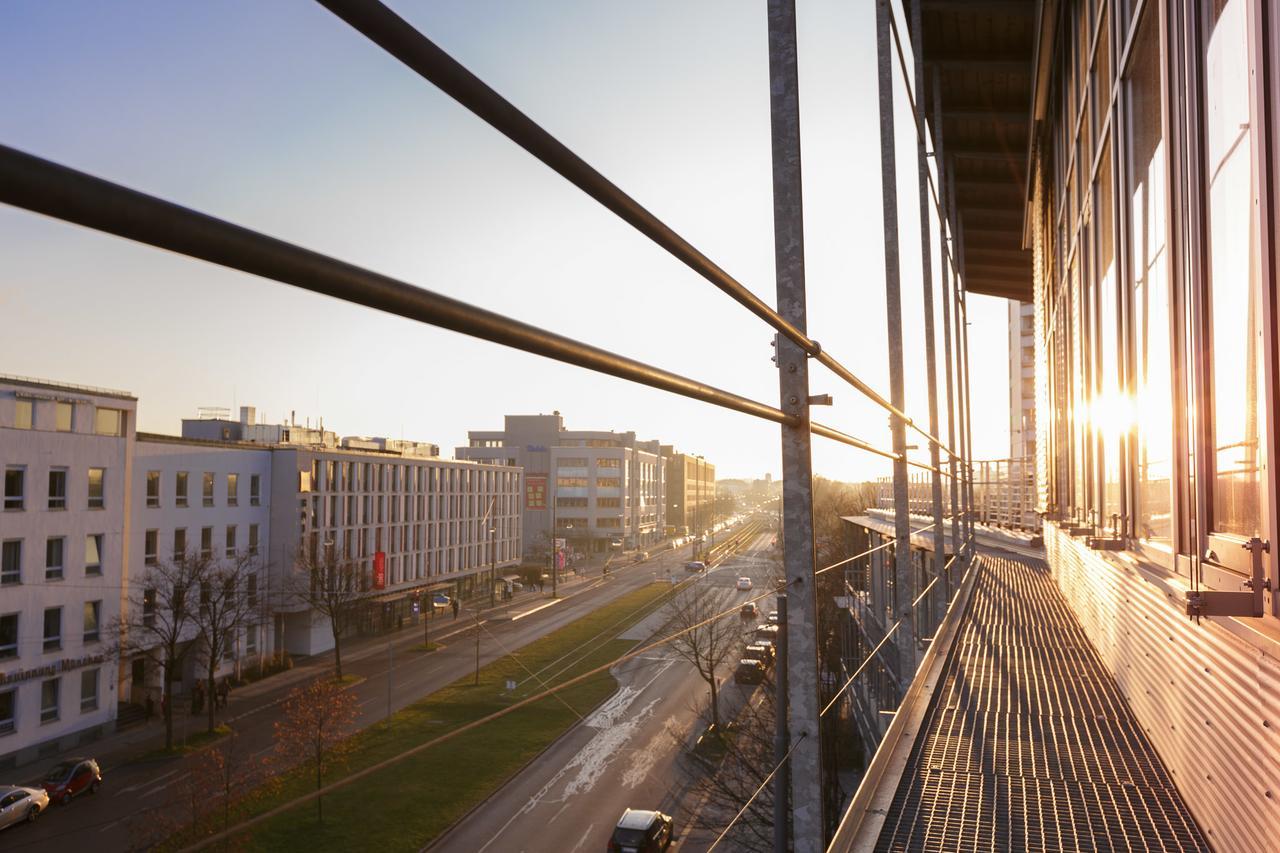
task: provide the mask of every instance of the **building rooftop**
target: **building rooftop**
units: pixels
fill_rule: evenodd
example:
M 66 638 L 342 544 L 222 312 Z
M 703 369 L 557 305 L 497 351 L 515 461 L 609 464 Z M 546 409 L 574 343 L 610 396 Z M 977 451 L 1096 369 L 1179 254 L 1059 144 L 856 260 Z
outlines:
M 48 380 L 0 373 L 0 382 L 28 387 L 44 389 L 52 391 L 66 391 L 83 393 L 132 401 L 136 402 L 137 398 L 130 392 L 93 386 L 61 382 L 55 382 Z

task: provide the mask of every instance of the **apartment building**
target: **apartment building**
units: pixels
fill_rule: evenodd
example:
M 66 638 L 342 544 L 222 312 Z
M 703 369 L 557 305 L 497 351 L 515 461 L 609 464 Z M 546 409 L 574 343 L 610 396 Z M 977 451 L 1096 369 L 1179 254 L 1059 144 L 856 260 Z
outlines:
M 132 477 L 136 399 L 128 393 L 0 376 L 0 466 L 4 475 L 0 530 L 0 770 L 75 746 L 113 730 L 117 707 L 117 669 L 108 649 L 107 627 L 119 616 L 130 544 L 124 532 L 130 527 L 129 485 Z
M 712 510 L 716 495 L 715 466 L 702 457 L 676 452 L 671 445 L 663 446 L 663 454 L 665 458 L 667 489 L 666 512 L 668 530 L 673 535 L 684 535 L 700 533 L 713 525 Z
M 146 607 L 148 573 L 155 565 L 195 555 L 213 565 L 244 564 L 244 590 L 251 607 L 256 603 L 255 618 L 232 638 L 217 669 L 217 676 L 238 674 L 243 666 L 260 661 L 262 655 L 273 651 L 267 633 L 270 623 L 271 577 L 269 573 L 271 448 L 239 441 L 231 443 L 140 433 L 136 435 L 132 485 L 127 578 L 133 583 L 127 605 Z M 141 704 L 149 697 L 158 704 L 162 692 L 163 674 L 157 660 L 143 652 L 122 661 L 122 699 Z M 174 674 L 176 692 L 182 692 L 206 674 L 200 654 L 185 654 L 181 672 Z M 188 643 L 196 641 L 195 625 L 189 629 Z
M 618 543 L 627 548 L 643 547 L 663 539 L 665 527 L 666 470 L 659 441 L 638 441 L 634 432 L 566 430 L 559 411 L 550 415 L 506 416 L 502 431 L 469 431 L 469 446 L 457 448 L 455 455 L 461 459 L 502 464 L 524 468 L 525 495 L 522 509 L 525 557 L 531 559 L 545 551 L 552 529 L 573 548 L 590 553 L 608 552 Z
M 1010 459 L 1027 459 L 1033 466 L 1036 453 L 1036 433 L 1035 324 L 1035 303 L 1008 300 L 1008 347 L 1010 403 Z

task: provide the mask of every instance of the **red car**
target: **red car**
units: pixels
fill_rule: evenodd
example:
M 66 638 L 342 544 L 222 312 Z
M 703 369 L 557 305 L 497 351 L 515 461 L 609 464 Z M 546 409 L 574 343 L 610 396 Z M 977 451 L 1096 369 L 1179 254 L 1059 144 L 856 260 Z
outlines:
M 65 805 L 75 797 L 87 792 L 91 794 L 96 792 L 102 781 L 101 771 L 95 760 L 81 757 L 65 760 L 54 766 L 40 783 L 48 795 L 51 802 Z

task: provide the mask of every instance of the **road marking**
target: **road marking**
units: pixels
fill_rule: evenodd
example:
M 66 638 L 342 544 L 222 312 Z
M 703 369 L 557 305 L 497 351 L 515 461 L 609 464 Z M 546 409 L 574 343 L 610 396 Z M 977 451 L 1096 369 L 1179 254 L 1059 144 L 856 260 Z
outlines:
M 551 600 L 544 604 L 530 610 L 518 614 L 511 617 L 511 621 L 516 621 L 567 600 L 563 598 L 557 598 Z
M 151 786 L 180 772 L 180 767 L 158 777 L 152 778 L 131 786 L 115 791 L 112 796 L 118 796 L 142 788 Z
M 549 824 L 553 822 L 557 818 L 569 807 L 570 803 L 566 800 L 562 806 L 547 822 Z
M 594 828 L 594 823 L 590 824 L 577 844 L 573 847 L 571 853 L 580 849 L 586 841 L 591 832 Z

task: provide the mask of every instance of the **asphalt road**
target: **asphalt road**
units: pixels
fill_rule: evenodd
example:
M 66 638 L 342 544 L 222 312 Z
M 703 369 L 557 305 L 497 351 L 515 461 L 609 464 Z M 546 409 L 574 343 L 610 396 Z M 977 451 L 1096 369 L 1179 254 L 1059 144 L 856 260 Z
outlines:
M 99 756 L 104 775 L 104 787 L 94 796 L 82 796 L 68 806 L 51 808 L 37 823 L 0 832 L 0 850 L 125 852 L 150 814 L 170 805 L 171 790 L 182 778 L 187 757 L 113 764 L 97 745 L 86 746 L 86 754 Z M 366 679 L 354 687 L 360 706 L 359 726 L 368 725 L 475 670 L 475 621 L 465 609 L 455 621 L 447 616 L 432 621 L 432 640 L 443 642 L 446 648 L 430 654 L 409 650 L 422 642 L 421 626 L 397 633 L 389 642 L 362 642 L 343 654 L 343 672 Z M 531 642 L 626 593 L 664 576 L 682 577 L 688 548 L 660 554 L 645 563 L 611 568 L 608 579 L 600 577 L 598 569 L 585 581 L 570 588 L 558 599 L 534 597 L 481 620 L 481 665 Z M 332 658 L 327 654 L 297 668 L 233 692 L 223 719 L 237 732 L 237 752 L 259 761 L 273 749 L 273 725 L 281 702 L 292 688 L 332 668 Z M 190 717 L 180 712 L 175 715 L 175 731 L 199 732 L 206 726 L 204 716 Z M 46 768 L 38 765 L 18 770 L 17 776 L 39 778 Z
M 679 839 L 671 850 L 704 851 L 712 839 L 684 829 L 699 803 L 677 762 L 679 751 L 696 737 L 698 713 L 709 701 L 709 689 L 696 670 L 667 647 L 617 666 L 613 672 L 620 682 L 619 691 L 431 847 L 432 853 L 574 853 L 605 850 L 616 822 L 626 807 L 658 809 L 674 817 Z M 762 533 L 745 549 L 698 582 L 711 586 L 722 610 L 768 590 L 772 578 L 771 533 Z M 732 669 L 737 655 L 723 673 L 721 715 L 728 720 L 756 689 L 732 684 Z M 662 611 L 622 636 L 642 641 L 663 630 L 668 614 Z M 738 576 L 751 576 L 755 588 L 749 592 L 734 589 Z M 760 602 L 763 613 L 772 609 L 767 599 Z M 753 629 L 755 621 L 740 624 Z

